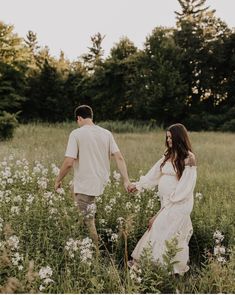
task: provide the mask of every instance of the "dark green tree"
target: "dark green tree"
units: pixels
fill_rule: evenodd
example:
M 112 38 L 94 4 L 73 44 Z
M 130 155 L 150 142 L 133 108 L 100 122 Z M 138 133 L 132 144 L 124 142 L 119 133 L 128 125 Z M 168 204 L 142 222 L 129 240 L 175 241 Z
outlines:
M 24 44 L 23 39 L 18 37 L 18 35 L 14 33 L 14 26 L 10 25 L 7 25 L 0 21 L 0 111 L 15 112 L 21 109 L 22 104 L 26 98 L 24 93 L 26 85 L 26 77 L 29 61 L 30 63 L 30 53 L 27 48 Z
M 175 37 L 176 43 L 181 49 L 182 64 L 181 75 L 188 85 L 187 102 L 189 109 L 188 111 L 194 113 L 199 113 L 208 109 L 212 110 L 214 106 L 221 102 L 226 95 L 225 94 L 223 89 L 218 87 L 221 83 L 220 78 L 215 75 L 216 69 L 218 64 L 217 60 L 220 59 L 220 50 L 215 50 L 215 46 L 222 42 L 230 33 L 230 31 L 225 23 L 215 16 L 215 10 L 210 10 L 208 6 L 204 7 L 206 0 L 179 0 L 182 11 L 180 12 L 176 12 L 177 18 L 177 29 L 175 32 Z M 213 55 L 216 51 L 217 56 Z
M 102 64 L 103 59 L 104 51 L 102 47 L 102 41 L 104 40 L 105 36 L 102 36 L 99 32 L 92 36 L 91 38 L 92 46 L 90 47 L 88 47 L 89 52 L 81 56 L 81 59 L 85 66 L 88 72 L 92 74 L 93 72 L 94 74 L 94 70 Z
M 183 117 L 185 108 L 185 99 L 187 92 L 187 86 L 184 82 L 181 76 L 180 69 L 181 62 L 179 49 L 176 45 L 173 36 L 174 30 L 159 27 L 154 29 L 151 35 L 146 39 L 144 53 L 142 60 L 142 69 L 141 73 L 142 83 L 138 82 L 142 89 L 142 91 L 138 91 L 143 95 L 144 99 L 139 96 L 138 107 L 138 113 L 141 113 L 141 109 L 145 117 L 142 119 L 152 119 L 164 126 L 179 120 Z

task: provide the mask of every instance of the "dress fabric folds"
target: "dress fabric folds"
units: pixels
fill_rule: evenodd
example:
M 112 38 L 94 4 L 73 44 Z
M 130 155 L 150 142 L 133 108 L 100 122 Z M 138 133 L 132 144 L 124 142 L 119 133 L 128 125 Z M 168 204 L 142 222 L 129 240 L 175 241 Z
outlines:
M 139 241 L 132 254 L 132 256 L 135 260 L 139 260 L 144 248 L 151 246 L 153 261 L 157 263 L 163 263 L 163 259 L 162 255 L 166 252 L 166 241 L 170 241 L 177 236 L 178 241 L 178 245 L 177 247 L 182 249 L 176 254 L 174 261 L 178 261 L 174 266 L 174 273 L 182 274 L 188 271 L 189 250 L 188 245 L 190 239 L 193 231 L 190 215 L 193 207 L 193 191 L 196 183 L 197 171 L 196 166 L 186 166 L 179 181 L 177 175 L 171 162 L 167 161 L 164 166 L 160 168 L 163 158 L 155 164 L 145 176 L 142 176 L 136 186 L 138 190 L 148 189 L 152 189 L 158 185 L 158 190 L 161 203 L 161 208 L 150 230 L 147 230 Z

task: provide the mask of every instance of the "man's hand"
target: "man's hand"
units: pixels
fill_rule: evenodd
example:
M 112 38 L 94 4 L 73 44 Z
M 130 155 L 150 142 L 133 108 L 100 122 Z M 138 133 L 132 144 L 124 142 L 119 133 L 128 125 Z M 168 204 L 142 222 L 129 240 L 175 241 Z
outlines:
M 56 179 L 54 187 L 56 192 L 57 190 L 57 189 L 61 188 L 62 183 L 60 182 L 62 181 L 59 181 Z
M 75 160 L 74 158 L 66 157 L 65 157 L 64 161 L 60 169 L 60 171 L 55 181 L 55 186 L 54 184 L 55 191 L 60 188 L 61 188 L 61 184 L 62 184 L 61 182 L 63 179 L 67 174 L 73 166 L 74 160 Z
M 126 192 L 129 192 L 129 187 L 131 186 L 131 182 L 129 180 L 125 180 L 127 181 L 124 181 L 124 185 Z

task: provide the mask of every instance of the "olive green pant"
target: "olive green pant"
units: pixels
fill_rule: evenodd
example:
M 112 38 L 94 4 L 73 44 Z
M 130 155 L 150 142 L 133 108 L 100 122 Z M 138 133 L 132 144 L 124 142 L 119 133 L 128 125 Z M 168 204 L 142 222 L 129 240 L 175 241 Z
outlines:
M 98 250 L 98 236 L 95 224 L 95 215 L 96 211 L 95 196 L 91 196 L 83 194 L 77 193 L 75 195 L 74 193 L 75 202 L 77 205 L 84 218 L 84 222 L 88 230 L 89 235 Z

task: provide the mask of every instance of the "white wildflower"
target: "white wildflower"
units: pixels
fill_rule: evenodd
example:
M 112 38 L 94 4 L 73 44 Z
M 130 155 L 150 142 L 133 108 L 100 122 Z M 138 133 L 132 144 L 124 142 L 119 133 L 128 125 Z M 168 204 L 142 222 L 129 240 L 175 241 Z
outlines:
M 215 246 L 214 249 L 214 255 L 224 255 L 226 251 L 226 250 L 224 246 Z
M 49 180 L 44 177 L 43 177 L 37 181 L 37 183 L 39 187 L 39 188 L 44 189 L 48 188 L 47 187 L 48 181 Z
M 107 225 L 107 221 L 104 219 L 99 219 L 99 221 L 100 225 L 105 226 Z
M 222 241 L 223 241 L 224 237 L 224 235 L 222 235 L 222 233 L 218 230 L 216 230 L 213 235 L 213 239 L 214 238 L 216 243 L 218 243 Z
M 225 264 L 226 262 L 226 258 L 221 256 L 218 256 L 217 259 L 218 262 L 222 264 Z
M 7 181 L 8 184 L 13 184 L 13 179 L 12 178 L 8 178 Z
M 126 220 L 122 217 L 118 217 L 117 220 L 118 225 L 123 225 L 125 221 Z
M 19 215 L 20 211 L 20 208 L 17 206 L 12 206 L 11 209 L 11 213 L 17 215 Z
M 96 212 L 96 204 L 93 203 L 93 204 L 88 205 L 87 208 L 87 215 L 86 216 L 87 218 L 94 217 Z
M 9 238 L 7 241 L 8 246 L 12 249 L 10 250 L 13 250 L 18 249 L 19 245 L 19 238 L 15 235 L 14 235 L 10 237 Z
M 39 291 L 43 291 L 45 288 L 46 287 L 41 284 L 39 287 Z
M 126 205 L 126 209 L 128 210 L 132 207 L 132 203 L 131 202 L 127 202 Z
M 49 277 L 51 277 L 53 273 L 52 269 L 48 266 L 46 267 L 42 267 L 39 271 L 39 275 L 41 279 L 51 278 Z
M 60 170 L 55 164 L 51 164 L 52 172 L 52 173 L 54 176 L 58 176 Z
M 203 197 L 202 193 L 198 192 L 195 194 L 195 198 L 199 200 L 201 200 Z
M 108 214 L 112 211 L 112 207 L 110 205 L 106 205 L 104 209 L 104 211 Z
M 20 255 L 17 251 L 15 254 L 14 252 L 12 259 L 11 260 L 13 265 L 17 266 L 19 263 L 19 262 L 23 261 L 23 255 Z
M 32 204 L 33 200 L 34 200 L 34 196 L 31 194 L 29 194 L 26 200 L 27 203 Z
M 119 182 L 121 178 L 121 174 L 114 170 L 113 173 L 113 177 L 117 183 L 118 182 Z
M 112 233 L 110 240 L 113 242 L 117 242 L 118 238 L 118 235 L 116 233 Z

